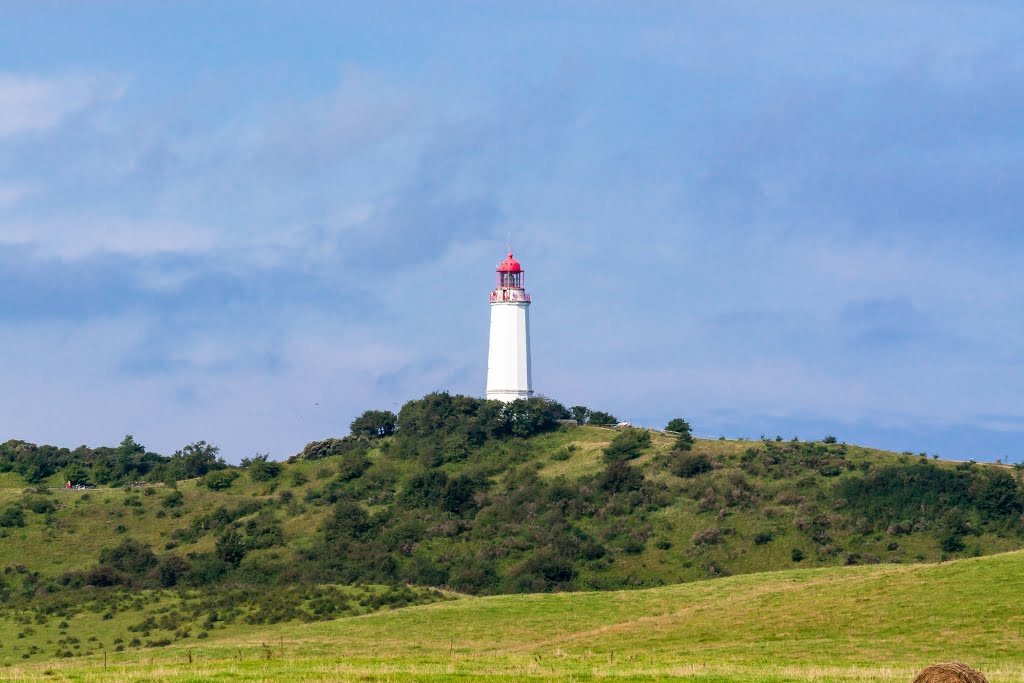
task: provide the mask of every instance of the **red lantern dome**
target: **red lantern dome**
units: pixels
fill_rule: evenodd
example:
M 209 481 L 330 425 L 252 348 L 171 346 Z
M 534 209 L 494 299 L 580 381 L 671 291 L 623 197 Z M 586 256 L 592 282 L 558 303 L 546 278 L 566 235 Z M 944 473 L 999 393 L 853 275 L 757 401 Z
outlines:
M 530 295 L 524 291 L 524 270 L 515 258 L 510 250 L 506 259 L 497 266 L 496 288 L 491 294 L 491 303 L 504 302 L 530 302 Z
M 522 272 L 521 264 L 514 258 L 512 252 L 509 252 L 507 258 L 498 265 L 497 272 L 502 273 L 518 273 Z

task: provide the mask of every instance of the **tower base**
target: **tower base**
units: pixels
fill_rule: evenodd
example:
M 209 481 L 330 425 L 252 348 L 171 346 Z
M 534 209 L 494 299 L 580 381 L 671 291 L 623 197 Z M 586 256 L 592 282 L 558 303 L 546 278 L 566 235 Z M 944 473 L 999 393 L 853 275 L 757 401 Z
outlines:
M 534 392 L 531 390 L 527 391 L 507 390 L 490 390 L 486 392 L 486 400 L 498 400 L 504 402 L 509 403 L 518 399 L 524 399 L 532 397 Z

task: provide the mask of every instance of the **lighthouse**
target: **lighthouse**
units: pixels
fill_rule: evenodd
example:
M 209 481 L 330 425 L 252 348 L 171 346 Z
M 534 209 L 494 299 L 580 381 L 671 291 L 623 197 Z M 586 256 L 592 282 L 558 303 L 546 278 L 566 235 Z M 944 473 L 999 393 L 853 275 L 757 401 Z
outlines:
M 486 398 L 508 402 L 533 396 L 530 350 L 529 317 L 530 295 L 526 293 L 524 286 L 524 270 L 510 251 L 506 259 L 497 266 L 496 288 L 490 293 L 490 328 Z

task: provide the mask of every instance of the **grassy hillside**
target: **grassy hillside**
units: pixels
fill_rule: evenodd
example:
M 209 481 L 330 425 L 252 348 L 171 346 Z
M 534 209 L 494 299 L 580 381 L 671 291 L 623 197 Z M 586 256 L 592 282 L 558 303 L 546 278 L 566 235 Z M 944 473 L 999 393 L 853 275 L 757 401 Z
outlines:
M 412 583 L 476 593 L 643 587 L 772 569 L 884 562 L 918 562 L 1003 552 L 1024 546 L 1018 473 L 1005 467 L 950 463 L 839 444 L 697 440 L 689 452 L 677 452 L 673 436 L 650 432 L 650 441 L 617 460 L 607 454 L 620 431 L 588 426 L 563 428 L 526 439 L 498 439 L 463 449 L 433 448 L 431 440 L 387 437 L 364 443 L 359 449 L 314 460 L 299 459 L 255 480 L 251 470 L 223 470 L 198 479 L 128 488 L 64 491 L 60 473 L 33 487 L 12 472 L 0 475 L 0 566 L 17 564 L 36 575 L 31 591 L 47 585 L 107 585 L 112 577 L 94 573 L 102 552 L 130 540 L 149 547 L 161 564 L 139 574 L 120 572 L 113 582 L 140 587 L 199 586 L 224 580 L 271 585 L 278 583 Z M 165 564 L 177 562 L 177 573 L 156 581 Z
M 255 458 L 229 468 L 208 443 L 195 443 L 168 457 L 148 452 L 128 436 L 119 447 L 69 450 L 10 441 L 0 445 L 0 661 L 11 667 L 52 660 L 94 661 L 99 654 L 121 661 L 182 662 L 182 652 L 240 660 L 216 666 L 258 681 L 276 677 L 265 668 L 283 667 L 287 675 L 331 679 L 338 671 L 424 673 L 594 674 L 703 673 L 712 678 L 829 678 L 820 667 L 910 663 L 945 652 L 980 658 L 987 633 L 992 665 L 1016 662 L 1005 633 L 1023 627 L 1007 605 L 1021 559 L 1018 554 L 934 567 L 922 563 L 990 555 L 1024 547 L 1024 495 L 1019 468 L 948 462 L 831 442 L 691 440 L 670 433 L 559 424 L 557 404 L 538 399 L 512 405 L 437 393 L 406 404 L 399 416 L 372 410 L 353 424 L 353 436 L 311 444 L 285 464 Z M 610 593 L 480 599 L 459 596 L 596 590 Z M 66 478 L 101 484 L 89 490 L 64 490 Z M 171 672 L 149 668 L 127 675 L 167 679 Z M 773 661 L 773 674 L 761 676 L 758 661 Z M 340 618 L 344 627 L 303 625 Z M 666 590 L 615 592 L 683 583 Z M 874 667 L 868 677 L 890 676 Z
M 208 639 L 152 650 L 109 654 L 106 672 L 99 653 L 76 659 L 0 669 L 0 680 L 190 681 L 211 678 L 257 681 L 520 679 L 543 680 L 646 680 L 682 676 L 708 681 L 908 681 L 926 664 L 958 658 L 982 669 L 993 683 L 1017 681 L 1024 673 L 1024 615 L 1019 608 L 1024 562 L 1022 552 L 934 565 L 849 567 L 775 572 L 718 579 L 648 590 L 503 596 L 462 599 L 315 624 L 277 626 L 271 629 L 214 630 Z

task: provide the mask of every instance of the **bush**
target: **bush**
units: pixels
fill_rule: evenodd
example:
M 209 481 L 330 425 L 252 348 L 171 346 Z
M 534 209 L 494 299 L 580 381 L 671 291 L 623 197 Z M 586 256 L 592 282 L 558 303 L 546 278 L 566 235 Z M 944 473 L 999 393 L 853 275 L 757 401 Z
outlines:
M 566 587 L 577 576 L 577 571 L 571 559 L 561 555 L 552 548 L 546 548 L 535 552 L 518 564 L 511 568 L 510 573 L 513 584 L 517 590 L 534 592 L 549 591 Z
M 247 472 L 250 479 L 254 482 L 264 482 L 276 479 L 281 472 L 283 467 L 281 463 L 277 462 L 269 461 L 263 456 L 264 459 L 251 462 L 247 468 Z
M 951 532 L 943 535 L 940 539 L 940 547 L 942 551 L 950 553 L 960 552 L 966 547 L 961 536 L 955 533 Z
M 609 463 L 605 469 L 598 477 L 596 482 L 600 489 L 615 494 L 641 490 L 644 482 L 644 476 L 641 470 L 631 466 L 622 460 L 616 460 Z
M 823 438 L 823 443 L 828 444 L 836 444 L 837 442 L 837 438 L 832 435 L 828 435 Z
M 161 505 L 166 508 L 177 508 L 183 506 L 184 495 L 179 491 L 173 490 L 161 500 Z
M 46 497 L 40 496 L 29 496 L 24 503 L 25 507 L 37 514 L 44 514 L 55 511 L 56 507 L 53 502 L 53 501 Z
M 805 556 L 802 550 L 798 548 L 793 548 L 791 552 L 791 560 L 794 562 L 801 562 L 805 557 Z
M 25 522 L 24 514 L 21 507 L 17 505 L 9 505 L 0 512 L 0 528 L 25 527 Z
M 712 470 L 713 466 L 709 457 L 704 454 L 695 454 L 684 451 L 674 453 L 669 463 L 669 469 L 675 475 L 682 478 L 689 478 Z
M 393 412 L 385 410 L 367 410 L 350 424 L 351 433 L 356 436 L 364 436 L 370 438 L 376 438 L 388 436 L 394 433 L 397 426 L 397 417 Z
M 237 566 L 244 558 L 248 550 L 246 541 L 240 530 L 236 529 L 230 529 L 218 539 L 215 546 L 215 554 L 217 558 L 226 563 L 233 566 Z
M 182 577 L 186 575 L 190 568 L 189 563 L 184 559 L 175 555 L 169 555 L 161 560 L 158 566 L 158 576 L 161 587 L 168 588 L 175 586 Z
M 712 545 L 720 543 L 723 539 L 723 534 L 721 529 L 715 528 L 709 528 L 695 533 L 692 540 L 695 546 L 706 545 Z
M 774 534 L 770 531 L 764 531 L 756 534 L 753 538 L 755 545 L 762 545 L 766 544 L 770 542 L 774 539 Z
M 111 567 L 117 571 L 134 575 L 142 575 L 157 564 L 157 558 L 149 546 L 129 538 L 124 540 L 121 544 L 113 548 L 104 548 L 99 555 L 99 563 Z
M 354 480 L 362 476 L 371 465 L 370 459 L 361 453 L 351 453 L 341 459 L 338 470 L 337 481 L 342 483 Z
M 641 450 L 651 445 L 651 435 L 647 430 L 636 428 L 626 428 L 615 436 L 612 442 L 604 451 L 605 460 L 610 462 L 631 460 L 639 456 Z
M 368 437 L 350 435 L 341 439 L 331 438 L 316 442 L 312 442 L 306 445 L 301 453 L 293 458 L 299 460 L 318 460 L 330 457 L 354 453 L 365 454 L 369 449 L 370 445 Z
M 234 481 L 239 475 L 236 469 L 225 469 L 211 472 L 202 477 L 201 484 L 212 490 L 217 491 L 224 490 L 230 488 Z

